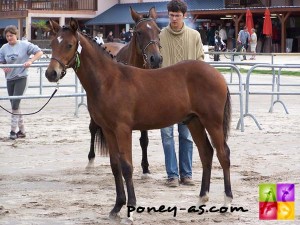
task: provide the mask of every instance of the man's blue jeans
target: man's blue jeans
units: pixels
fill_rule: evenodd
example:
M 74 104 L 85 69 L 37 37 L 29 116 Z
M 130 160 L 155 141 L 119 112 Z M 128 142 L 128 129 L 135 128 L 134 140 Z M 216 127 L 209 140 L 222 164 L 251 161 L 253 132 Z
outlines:
M 165 158 L 165 164 L 168 178 L 179 178 L 180 174 L 180 178 L 188 177 L 192 177 L 192 167 L 193 145 L 193 141 L 190 133 L 187 126 L 182 123 L 178 123 L 179 143 L 179 173 L 178 172 L 177 159 L 175 150 L 174 133 L 173 131 L 174 125 L 161 129 L 161 134 L 162 142 L 164 150 Z

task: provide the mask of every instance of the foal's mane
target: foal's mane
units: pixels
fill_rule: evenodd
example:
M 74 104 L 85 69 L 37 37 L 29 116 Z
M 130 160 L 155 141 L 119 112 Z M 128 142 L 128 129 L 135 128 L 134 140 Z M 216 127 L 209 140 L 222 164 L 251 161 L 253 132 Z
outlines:
M 94 38 L 90 35 L 86 33 L 81 32 L 82 31 L 78 31 L 76 32 L 80 32 L 81 35 L 85 37 L 89 42 L 93 43 L 93 45 L 95 45 L 99 48 L 104 51 L 105 55 L 113 59 L 116 57 L 111 53 L 111 52 L 107 50 L 107 48 L 102 46 L 102 43 L 98 44 Z M 68 26 L 64 26 L 63 25 L 62 30 L 70 30 L 72 29 Z

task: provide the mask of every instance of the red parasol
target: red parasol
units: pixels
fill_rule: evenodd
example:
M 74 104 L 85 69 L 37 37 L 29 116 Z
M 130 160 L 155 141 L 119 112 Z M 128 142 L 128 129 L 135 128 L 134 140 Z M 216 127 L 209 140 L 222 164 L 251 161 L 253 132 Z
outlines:
M 264 16 L 265 15 L 263 27 L 263 34 L 265 34 L 267 36 L 272 36 L 272 24 L 270 16 L 270 12 L 268 8 L 266 8 L 265 12 Z
M 250 10 L 248 9 L 247 8 L 246 17 L 246 26 L 248 30 L 248 31 L 251 35 L 251 32 L 252 34 L 251 29 L 254 28 L 254 26 L 252 14 Z

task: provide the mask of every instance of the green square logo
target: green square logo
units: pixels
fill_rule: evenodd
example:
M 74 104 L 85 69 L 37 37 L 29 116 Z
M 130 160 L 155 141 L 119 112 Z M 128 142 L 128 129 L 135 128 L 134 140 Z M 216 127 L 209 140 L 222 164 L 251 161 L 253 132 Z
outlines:
M 277 197 L 276 199 L 277 188 L 276 184 L 259 184 L 259 202 L 276 202 Z

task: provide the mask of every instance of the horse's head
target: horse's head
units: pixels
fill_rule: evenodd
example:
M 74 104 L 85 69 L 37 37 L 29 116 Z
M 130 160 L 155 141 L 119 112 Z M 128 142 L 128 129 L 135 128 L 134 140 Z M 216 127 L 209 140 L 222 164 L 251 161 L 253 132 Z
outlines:
M 130 7 L 132 17 L 136 24 L 134 30 L 134 38 L 136 38 L 136 42 L 143 56 L 146 69 L 147 68 L 159 68 L 162 62 L 162 57 L 160 54 L 160 46 L 159 37 L 160 29 L 157 25 L 155 21 L 157 17 L 156 11 L 154 7 L 151 8 L 148 15 L 139 14 L 134 10 Z
M 72 67 L 74 68 L 78 62 L 78 54 L 81 50 L 79 40 L 78 25 L 77 21 L 71 18 L 69 26 L 60 27 L 59 24 L 52 20 L 49 21 L 51 32 L 55 35 L 51 42 L 52 53 L 52 57 L 47 69 L 45 75 L 50 82 L 57 82 L 58 80 L 63 78 L 66 73 L 66 69 Z

